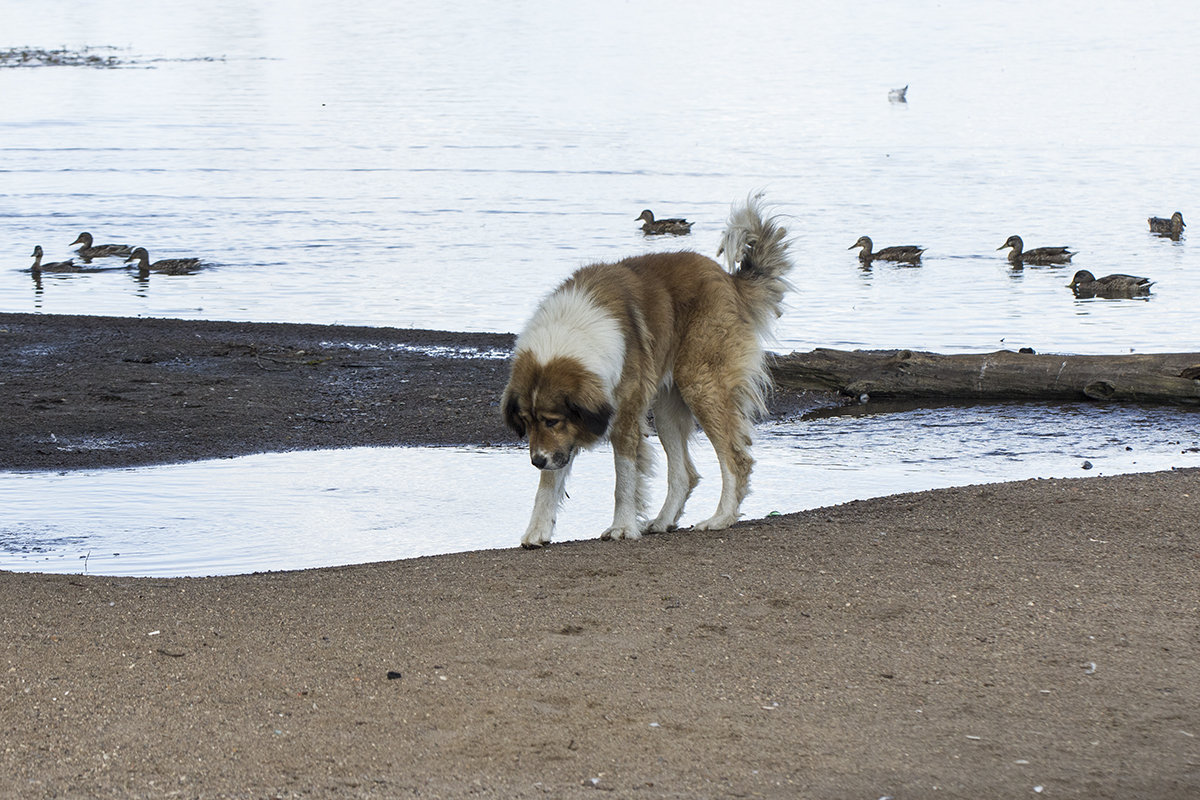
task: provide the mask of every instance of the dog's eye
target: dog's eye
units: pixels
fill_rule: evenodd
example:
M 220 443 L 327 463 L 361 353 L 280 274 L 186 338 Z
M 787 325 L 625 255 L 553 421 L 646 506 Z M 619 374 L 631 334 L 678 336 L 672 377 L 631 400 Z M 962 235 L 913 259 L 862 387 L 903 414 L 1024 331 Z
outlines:
M 554 418 L 543 418 L 542 423 L 545 428 L 550 429 L 556 428 L 560 424 L 561 420 Z

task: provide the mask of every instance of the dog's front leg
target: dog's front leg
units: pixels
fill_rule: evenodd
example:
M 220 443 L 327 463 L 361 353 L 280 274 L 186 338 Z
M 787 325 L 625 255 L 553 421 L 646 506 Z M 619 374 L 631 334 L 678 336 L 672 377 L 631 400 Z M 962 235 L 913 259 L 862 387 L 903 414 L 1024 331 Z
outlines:
M 556 470 L 540 470 L 539 484 L 529 525 L 521 541 L 522 548 L 538 548 L 550 542 L 556 522 L 556 516 L 565 492 L 566 479 L 572 463 Z
M 611 437 L 614 451 L 615 481 L 613 524 L 599 537 L 604 540 L 615 539 L 639 539 L 642 531 L 639 519 L 642 476 L 638 464 L 638 449 L 641 444 L 641 428 L 634 424 L 632 435 L 627 431 L 615 429 Z

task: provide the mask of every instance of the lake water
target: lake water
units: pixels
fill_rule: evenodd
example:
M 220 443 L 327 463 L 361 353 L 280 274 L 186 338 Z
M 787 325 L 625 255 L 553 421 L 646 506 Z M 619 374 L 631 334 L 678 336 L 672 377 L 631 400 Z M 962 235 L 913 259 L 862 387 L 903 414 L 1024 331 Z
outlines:
M 779 350 L 869 346 L 983 352 L 1005 346 L 1080 353 L 1195 350 L 1200 261 L 1192 246 L 1150 236 L 1145 219 L 1179 210 L 1200 224 L 1200 63 L 1193 50 L 1200 5 L 1014 1 L 992 11 L 932 2 L 845 4 L 810 3 L 472 4 L 362 2 L 350 13 L 337 3 L 216 1 L 190 4 L 65 0 L 26 14 L 6 0 L 1 46 L 113 46 L 130 68 L 0 68 L 0 244 L 8 269 L 0 270 L 0 309 L 516 332 L 538 298 L 577 265 L 653 249 L 688 247 L 712 254 L 731 202 L 760 187 L 793 221 L 798 289 L 780 326 Z M 144 244 L 155 258 L 198 255 L 213 265 L 201 274 L 139 282 L 123 271 L 45 279 L 37 292 L 26 270 L 35 243 L 57 261 L 82 229 L 108 241 Z M 1158 281 L 1150 301 L 1076 301 L 1067 288 L 1072 268 L 1010 270 L 998 246 L 1014 232 L 1033 245 L 1071 245 L 1079 268 L 1146 275 Z M 929 248 L 922 267 L 860 269 L 849 244 L 865 233 L 879 245 L 914 243 Z M 645 240 L 633 218 L 644 208 L 696 221 L 688 239 Z M 908 103 L 889 103 L 888 89 L 908 84 Z
M 65 0 L 29 10 L 12 0 L 0 0 L 0 47 L 93 48 L 128 65 L 114 70 L 72 67 L 0 68 L 0 310 L 260 321 L 284 321 L 516 332 L 541 296 L 582 263 L 686 246 L 712 255 L 731 202 L 763 188 L 795 235 L 796 285 L 774 349 L 898 347 L 960 353 L 1030 346 L 1041 352 L 1096 353 L 1196 351 L 1200 259 L 1191 243 L 1150 236 L 1147 215 L 1200 217 L 1200 64 L 1194 48 L 1200 5 L 1014 1 L 994 8 L 929 2 L 846 4 L 811 3 L 473 4 L 359 2 L 354 5 L 214 0 L 203 4 Z M 198 274 L 139 279 L 122 268 L 31 280 L 29 254 L 38 243 L 57 261 L 83 229 L 105 242 L 141 244 L 156 258 L 198 256 L 208 263 Z M 1145 300 L 1076 300 L 1066 287 L 1074 268 L 1145 275 L 1157 282 Z M 1068 245 L 1078 252 L 1073 267 L 1011 269 L 997 246 L 1015 232 L 1030 246 Z M 849 245 L 865 233 L 879 246 L 911 243 L 928 247 L 921 267 L 860 266 Z M 645 239 L 633 219 L 645 208 L 696 222 L 690 238 Z M 180 466 L 189 497 L 209 491 L 217 478 L 200 466 Z M 952 483 L 1023 476 L 1020 469 L 993 478 L 977 463 L 960 462 Z M 109 478 L 89 473 L 42 480 L 101 484 Z M 908 103 L 889 103 L 888 90 L 908 84 Z M 1030 408 L 1031 425 L 1058 418 Z

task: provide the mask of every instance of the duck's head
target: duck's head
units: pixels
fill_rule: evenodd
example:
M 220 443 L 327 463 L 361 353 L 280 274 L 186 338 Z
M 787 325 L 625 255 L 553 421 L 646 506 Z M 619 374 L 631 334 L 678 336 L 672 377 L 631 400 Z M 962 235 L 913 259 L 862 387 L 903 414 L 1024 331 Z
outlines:
M 1068 287 L 1073 289 L 1080 285 L 1095 282 L 1095 277 L 1089 270 L 1080 270 L 1075 273 L 1071 282 Z
M 71 247 L 77 244 L 81 244 L 85 247 L 91 247 L 93 243 L 93 236 L 87 231 L 81 233 L 75 241 L 71 243 Z
M 35 258 L 43 256 L 43 250 L 40 245 L 36 245 L 30 257 L 35 257 Z
M 1185 227 L 1185 223 L 1181 212 L 1177 211 L 1173 213 L 1171 218 L 1172 222 L 1177 223 L 1181 227 Z
M 865 248 L 870 251 L 873 244 L 871 239 L 867 236 L 861 236 L 856 242 L 846 249 Z
M 127 258 L 125 263 L 129 263 L 134 261 L 149 260 L 148 251 L 143 247 L 135 247 L 132 251 L 129 257 Z
M 650 209 L 645 209 L 636 219 L 636 221 L 644 221 L 648 223 L 654 223 L 654 215 Z
M 1008 248 L 1014 248 L 1018 250 L 1023 249 L 1023 240 L 1018 235 L 1012 235 L 996 250 L 1002 250 Z

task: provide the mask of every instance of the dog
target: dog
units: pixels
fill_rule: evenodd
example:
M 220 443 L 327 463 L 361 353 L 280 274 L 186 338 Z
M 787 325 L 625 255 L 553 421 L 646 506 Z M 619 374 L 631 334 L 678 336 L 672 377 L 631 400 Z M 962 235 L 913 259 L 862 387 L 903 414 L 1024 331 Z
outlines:
M 520 544 L 536 549 L 550 542 L 574 457 L 607 437 L 612 443 L 615 466 L 615 505 L 612 523 L 601 539 L 638 539 L 643 533 L 675 530 L 689 495 L 700 480 L 687 449 L 697 421 L 715 448 L 721 474 L 721 496 L 715 513 L 693 529 L 720 530 L 737 521 L 752 469 L 751 424 L 763 412 L 771 380 L 765 366 L 763 344 L 781 313 L 791 263 L 785 229 L 765 211 L 759 195 L 732 209 L 717 255 L 724 255 L 728 270 L 699 253 L 688 251 L 648 254 L 580 268 L 541 302 L 517 340 L 500 408 L 506 424 L 522 438 L 528 437 L 531 463 L 541 471 L 531 519 Z M 654 465 L 648 439 L 650 411 L 667 459 L 667 495 L 658 516 L 645 523 L 647 479 Z

